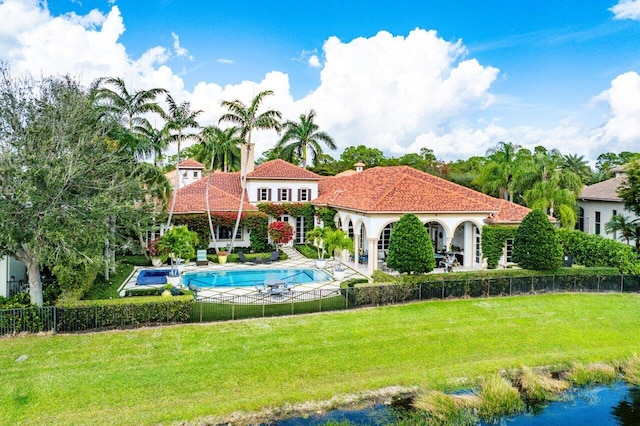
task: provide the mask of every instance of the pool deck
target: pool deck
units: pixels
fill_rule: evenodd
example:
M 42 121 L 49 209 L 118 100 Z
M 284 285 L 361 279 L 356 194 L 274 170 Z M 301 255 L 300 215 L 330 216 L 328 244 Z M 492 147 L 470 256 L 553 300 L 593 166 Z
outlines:
M 227 263 L 223 265 L 211 262 L 206 266 L 197 266 L 193 261 L 184 266 L 183 273 L 194 272 L 222 271 L 261 269 L 301 268 L 316 269 L 315 260 L 306 258 L 291 247 L 281 247 L 282 251 L 287 254 L 288 259 L 260 265 L 237 263 Z M 343 263 L 345 270 L 345 277 L 341 280 L 334 280 L 323 283 L 313 283 L 299 284 L 294 287 L 293 292 L 306 292 L 314 290 L 339 290 L 340 282 L 354 278 L 370 278 L 361 271 L 356 270 Z M 229 287 L 205 288 L 198 291 L 198 298 L 213 298 L 256 295 L 256 289 L 252 286 L 249 287 Z M 128 289 L 156 288 L 162 285 L 135 285 L 139 272 L 146 269 L 168 269 L 167 264 L 159 267 L 136 267 L 120 290 L 122 295 Z M 324 268 L 332 276 L 331 268 Z

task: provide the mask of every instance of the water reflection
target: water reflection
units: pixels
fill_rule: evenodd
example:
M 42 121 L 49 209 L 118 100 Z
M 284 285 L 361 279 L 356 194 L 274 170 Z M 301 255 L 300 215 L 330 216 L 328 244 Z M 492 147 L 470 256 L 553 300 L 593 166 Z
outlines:
M 632 387 L 627 394 L 611 411 L 613 417 L 617 420 L 619 425 L 626 426 L 635 426 L 640 425 L 640 388 L 636 387 Z

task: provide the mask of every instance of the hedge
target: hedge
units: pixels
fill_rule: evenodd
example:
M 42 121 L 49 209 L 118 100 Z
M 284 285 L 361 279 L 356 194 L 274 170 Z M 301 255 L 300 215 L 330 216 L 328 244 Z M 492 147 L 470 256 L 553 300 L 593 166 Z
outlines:
M 507 239 L 515 237 L 517 226 L 507 226 L 487 225 L 482 228 L 481 241 L 483 255 L 487 260 L 487 267 L 494 270 L 497 266 L 502 255 Z
M 623 243 L 597 235 L 589 235 L 577 230 L 558 229 L 557 232 L 559 241 L 565 254 L 573 257 L 575 263 L 579 264 L 586 267 L 612 267 L 617 268 L 620 273 L 633 274 L 640 273 L 640 265 L 633 247 Z

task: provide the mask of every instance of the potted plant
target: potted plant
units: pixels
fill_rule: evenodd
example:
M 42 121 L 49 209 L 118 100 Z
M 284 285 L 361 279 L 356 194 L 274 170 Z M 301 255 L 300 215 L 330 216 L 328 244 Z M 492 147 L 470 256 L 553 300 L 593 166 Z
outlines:
M 173 284 L 169 283 L 168 283 L 163 286 L 164 290 L 161 294 L 162 297 L 170 297 L 172 296 L 172 292 L 171 291 L 173 287 Z
M 161 266 L 163 262 L 162 256 L 161 255 L 157 246 L 158 239 L 152 239 L 154 240 L 150 240 L 147 246 L 147 250 L 148 254 L 151 258 L 152 266 Z
M 228 246 L 223 249 L 215 251 L 218 258 L 218 263 L 221 264 L 225 264 L 227 261 L 229 252 L 228 250 Z
M 198 237 L 196 232 L 191 231 L 185 226 L 174 226 L 171 230 L 167 231 L 158 241 L 156 245 L 160 254 L 168 257 L 171 261 L 171 269 L 170 273 L 167 277 L 167 282 L 179 283 L 180 279 L 180 275 L 177 268 L 178 264 L 181 260 L 187 261 L 195 256 L 195 248 L 198 243 Z
M 345 270 L 342 261 L 342 252 L 346 250 L 353 254 L 354 248 L 354 244 L 352 239 L 343 231 L 339 229 L 334 230 L 327 230 L 324 235 L 324 243 L 328 251 L 334 253 L 334 258 L 338 261 L 338 265 L 333 272 L 335 279 L 340 280 L 344 278 L 345 274 Z
M 324 237 L 325 229 L 317 226 L 310 230 L 306 234 L 307 243 L 312 245 L 316 247 L 317 251 L 317 255 L 316 264 L 317 268 L 322 269 L 326 267 L 326 259 L 324 259 L 325 250 L 324 247 Z

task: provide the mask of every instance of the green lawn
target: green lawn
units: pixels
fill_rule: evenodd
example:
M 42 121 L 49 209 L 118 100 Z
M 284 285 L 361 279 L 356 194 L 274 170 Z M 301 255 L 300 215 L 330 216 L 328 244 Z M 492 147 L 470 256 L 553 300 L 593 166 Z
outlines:
M 148 424 L 167 423 L 212 415 L 223 416 L 237 410 L 255 411 L 263 407 L 326 399 L 336 395 L 397 385 L 450 390 L 472 378 L 504 368 L 543 365 L 564 365 L 574 361 L 586 362 L 622 360 L 640 349 L 640 296 L 636 294 L 559 294 L 537 296 L 428 302 L 397 306 L 292 317 L 271 318 L 221 323 L 176 326 L 90 334 L 18 337 L 0 340 L 0 424 Z

